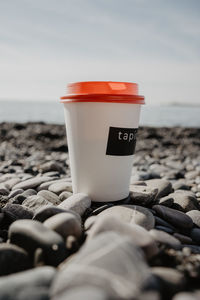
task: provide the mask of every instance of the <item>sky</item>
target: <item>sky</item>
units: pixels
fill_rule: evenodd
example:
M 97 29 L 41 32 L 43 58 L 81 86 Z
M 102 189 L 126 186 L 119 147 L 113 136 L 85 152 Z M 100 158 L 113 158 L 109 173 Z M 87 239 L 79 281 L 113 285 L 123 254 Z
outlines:
M 172 103 L 185 104 L 200 104 L 200 0 L 194 0 L 58 0 L 0 0 L 0 100 L 53 101 L 58 101 L 59 97 L 65 94 L 66 83 L 80 81 L 110 81 L 138 82 L 140 94 L 145 96 L 147 104 L 168 104 Z

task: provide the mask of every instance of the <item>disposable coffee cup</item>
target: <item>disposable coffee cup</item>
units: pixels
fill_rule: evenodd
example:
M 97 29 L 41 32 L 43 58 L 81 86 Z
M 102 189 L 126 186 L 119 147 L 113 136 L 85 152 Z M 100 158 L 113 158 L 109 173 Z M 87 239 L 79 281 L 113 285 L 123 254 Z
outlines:
M 86 193 L 91 197 L 92 201 L 99 202 L 105 202 L 118 201 L 126 198 L 129 194 L 129 187 L 134 154 L 136 142 L 136 137 L 139 121 L 141 106 L 144 102 L 144 97 L 138 95 L 138 85 L 135 83 L 119 82 L 78 82 L 67 85 L 67 94 L 61 98 L 64 108 L 71 174 L 73 193 Z

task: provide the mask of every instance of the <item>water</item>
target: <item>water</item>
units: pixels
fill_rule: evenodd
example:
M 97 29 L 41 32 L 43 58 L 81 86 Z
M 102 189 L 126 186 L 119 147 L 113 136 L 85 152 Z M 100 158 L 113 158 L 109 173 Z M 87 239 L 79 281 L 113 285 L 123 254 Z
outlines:
M 34 122 L 41 121 L 49 123 L 64 124 L 64 120 L 63 105 L 58 102 L 48 102 L 12 101 L 0 101 L 0 122 Z M 176 126 L 187 127 L 200 127 L 200 106 L 154 106 L 144 105 L 142 108 L 140 125 L 147 126 L 151 126 L 160 127 L 165 126 L 172 127 Z

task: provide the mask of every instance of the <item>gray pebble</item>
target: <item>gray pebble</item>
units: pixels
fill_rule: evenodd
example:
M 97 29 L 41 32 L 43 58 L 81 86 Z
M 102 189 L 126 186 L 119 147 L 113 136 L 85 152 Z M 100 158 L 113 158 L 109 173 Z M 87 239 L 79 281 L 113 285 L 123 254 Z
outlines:
M 94 224 L 97 219 L 97 216 L 93 215 L 95 216 L 89 216 L 91 217 L 87 218 L 84 224 L 84 228 L 86 231 L 90 229 Z
M 50 206 L 48 205 L 40 208 L 35 212 L 33 219 L 38 221 L 43 222 L 49 218 L 57 214 L 64 213 L 62 212 L 67 212 L 67 210 L 54 206 Z M 71 213 L 75 214 L 75 216 L 81 220 L 80 216 L 74 212 L 72 211 L 68 211 Z
M 44 198 L 38 195 L 32 195 L 34 196 L 30 196 L 23 201 L 22 204 L 25 207 L 33 211 L 34 212 L 35 212 L 40 208 L 46 205 L 52 206 L 53 205 L 52 203 L 48 201 Z
M 41 190 L 43 191 L 39 191 L 37 195 L 42 196 L 44 198 L 48 201 L 55 205 L 57 205 L 61 203 L 61 201 L 60 201 L 58 196 L 54 193 L 46 190 Z
M 66 251 L 64 241 L 60 235 L 44 226 L 40 222 L 32 220 L 17 220 L 10 226 L 9 231 L 9 236 L 10 242 L 19 246 L 25 249 L 30 255 L 32 258 L 34 255 L 34 253 L 37 248 L 41 248 L 43 252 L 43 259 L 46 265 L 51 265 L 56 266 L 66 258 Z
M 172 183 L 171 185 L 170 181 L 162 179 L 151 179 L 146 181 L 147 186 L 148 186 L 152 188 L 158 189 L 158 193 L 157 194 L 156 199 L 158 199 L 162 197 L 166 196 L 173 191 L 172 187 Z
M 153 208 L 155 210 L 159 217 L 160 217 L 171 224 L 175 227 L 181 228 L 184 229 L 189 229 L 193 227 L 193 223 L 191 218 L 187 215 L 184 213 L 171 208 L 166 207 L 161 205 L 154 205 Z
M 50 229 L 53 230 L 59 234 L 65 239 L 69 236 L 74 236 L 78 239 L 81 237 L 82 233 L 82 229 L 80 220 L 75 216 L 75 214 L 67 212 L 62 212 L 64 213 L 57 214 L 49 218 L 43 223 L 44 225 L 45 226 Z
M 186 281 L 184 275 L 180 272 L 174 269 L 165 267 L 155 267 L 151 268 L 152 273 L 161 280 L 161 282 L 163 290 L 167 291 L 168 292 L 168 296 L 172 295 L 183 289 Z
M 0 277 L 0 299 L 12 300 L 15 299 L 22 299 L 18 297 L 25 288 L 26 287 L 32 287 L 36 289 L 38 289 L 41 287 L 49 287 L 56 273 L 56 271 L 53 267 L 47 266 L 43 266 L 45 267 L 40 267 L 26 271 L 25 271 L 7 276 Z
M 57 296 L 56 300 L 79 300 L 83 299 L 92 300 L 112 300 L 106 293 L 103 289 L 92 286 L 87 285 L 85 286 L 81 286 L 77 288 L 77 287 L 74 289 L 67 290 L 61 295 L 57 295 Z
M 144 260 L 142 254 L 127 235 L 125 237 L 113 232 L 107 232 L 99 235 L 84 245 L 73 257 L 70 261 L 62 264 L 62 269 L 58 272 L 51 289 L 51 299 L 53 300 L 62 299 L 70 289 L 75 289 L 87 285 L 99 288 L 105 292 L 111 299 L 132 299 L 138 292 L 150 277 L 149 269 Z
M 192 210 L 186 213 L 190 218 L 191 218 L 193 222 L 196 226 L 200 227 L 200 211 L 198 210 Z
M 61 202 L 73 195 L 71 192 L 65 191 L 63 192 L 59 195 L 59 199 Z
M 114 206 L 107 209 L 100 213 L 98 217 L 107 215 L 112 216 L 116 216 L 119 220 L 132 224 L 136 224 L 141 226 L 148 230 L 154 228 L 155 222 L 155 220 L 153 214 L 146 208 L 140 206 L 134 205 L 122 205 L 118 206 Z
M 185 235 L 178 233 L 174 233 L 173 236 L 179 240 L 182 244 L 193 244 L 193 242 L 191 238 Z
M 61 193 L 64 191 L 67 191 L 72 192 L 72 186 L 70 182 L 60 181 L 62 182 L 58 182 L 51 184 L 48 188 L 48 190 L 54 193 L 59 195 Z
M 36 190 L 32 189 L 28 189 L 26 190 L 21 194 L 26 197 L 32 196 L 37 194 Z
M 93 225 L 87 233 L 88 235 L 87 241 L 104 232 L 111 231 L 113 231 L 123 236 L 129 236 L 134 243 L 134 244 L 141 248 L 144 252 L 146 257 L 148 259 L 156 255 L 159 251 L 153 239 L 150 235 L 149 232 L 142 227 L 138 225 L 134 224 L 129 225 L 129 224 L 122 222 L 117 218 L 113 216 L 105 215 L 106 216 L 97 217 L 94 224 Z
M 86 209 L 90 208 L 91 204 L 91 200 L 88 195 L 87 195 L 83 193 L 76 193 L 78 194 L 74 194 L 65 200 L 60 204 L 59 203 L 58 207 L 68 210 L 71 210 L 76 212 L 77 213 L 81 216 L 85 213 Z
M 158 193 L 158 189 L 153 188 L 153 189 L 146 186 L 134 185 L 136 186 L 132 185 L 130 187 L 130 193 L 131 203 L 134 204 L 143 205 L 147 205 L 152 202 L 153 202 L 156 197 L 157 193 Z
M 33 215 L 32 211 L 31 211 L 24 207 L 20 205 L 16 204 L 8 204 L 10 203 L 6 204 L 2 210 L 4 213 L 12 213 L 15 217 L 17 219 L 32 219 Z
M 17 189 L 21 189 L 25 190 L 35 188 L 40 185 L 40 184 L 49 180 L 49 178 L 47 177 L 33 177 L 35 178 L 28 179 L 17 184 L 13 187 L 13 190 Z
M 6 243 L 0 243 L 0 276 L 8 275 L 12 273 L 20 272 L 28 269 L 32 267 L 31 262 L 26 251 L 23 249 L 15 245 Z
M 17 190 L 13 190 L 9 193 L 8 197 L 9 199 L 14 197 L 19 194 L 21 194 L 25 191 L 22 189 L 15 189 Z
M 155 216 L 155 219 L 156 225 L 159 225 L 167 227 L 174 231 L 175 231 L 175 227 L 173 226 L 172 225 L 161 218 L 157 216 Z
M 171 207 L 173 205 L 174 201 L 174 199 L 170 196 L 171 194 L 168 195 L 164 197 L 161 197 L 161 198 L 157 200 L 157 204 L 162 205 L 169 207 Z
M 185 190 L 189 190 L 190 188 L 190 186 L 185 183 L 181 181 L 175 181 L 173 184 L 173 189 L 176 190 L 180 190 L 178 189 Z
M 176 192 L 169 195 L 169 196 L 173 198 L 173 204 L 174 208 L 175 208 L 184 212 L 189 212 L 187 211 L 198 209 L 199 207 L 199 205 L 195 196 L 187 192 L 188 191 L 178 192 L 176 190 Z
M 163 244 L 167 246 L 171 247 L 175 249 L 180 249 L 180 241 L 171 235 L 163 231 L 155 229 L 153 229 L 149 231 L 154 240 L 158 242 L 159 244 Z
M 192 239 L 196 244 L 200 245 L 200 229 L 198 228 L 193 228 L 190 233 L 190 235 Z
M 195 296 L 195 293 L 184 292 L 180 292 L 176 294 L 172 299 L 173 300 L 199 300 L 199 298 L 196 294 Z
M 157 225 L 155 228 L 155 229 L 164 231 L 165 232 L 171 234 L 174 232 L 171 228 L 160 225 Z

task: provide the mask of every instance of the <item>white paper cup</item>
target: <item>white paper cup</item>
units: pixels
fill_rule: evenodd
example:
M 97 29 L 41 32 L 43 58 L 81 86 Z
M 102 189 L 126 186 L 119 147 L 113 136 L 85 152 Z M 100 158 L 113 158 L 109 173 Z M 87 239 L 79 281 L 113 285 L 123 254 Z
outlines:
M 68 86 L 70 94 L 61 98 L 64 104 L 64 108 L 68 145 L 73 192 L 76 193 L 86 193 L 91 197 L 92 201 L 99 202 L 107 202 L 121 200 L 129 196 L 129 188 L 136 138 L 136 134 L 139 122 L 141 104 L 144 104 L 144 97 L 137 95 L 137 84 L 129 83 L 107 82 L 82 82 L 72 84 Z

